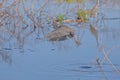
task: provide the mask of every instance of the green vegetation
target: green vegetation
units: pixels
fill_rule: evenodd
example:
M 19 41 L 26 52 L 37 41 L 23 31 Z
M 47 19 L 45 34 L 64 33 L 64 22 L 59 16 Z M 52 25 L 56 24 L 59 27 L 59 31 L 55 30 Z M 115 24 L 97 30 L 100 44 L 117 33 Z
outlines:
M 58 15 L 57 19 L 60 23 L 61 26 L 63 23 L 64 18 L 65 19 L 63 14 L 59 14 L 59 17 Z
M 88 21 L 89 11 L 85 10 L 78 10 L 77 14 L 77 18 L 82 20 L 83 22 L 87 22 Z
M 58 3 L 67 2 L 69 4 L 73 4 L 71 3 L 76 2 L 80 4 L 81 4 L 85 1 L 87 0 L 58 0 Z

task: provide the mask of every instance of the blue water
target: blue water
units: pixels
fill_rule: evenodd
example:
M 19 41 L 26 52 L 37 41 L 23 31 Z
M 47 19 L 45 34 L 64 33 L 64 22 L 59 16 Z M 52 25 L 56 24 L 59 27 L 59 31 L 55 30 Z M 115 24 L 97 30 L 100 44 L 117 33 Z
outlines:
M 0 80 L 91 80 L 106 80 L 105 75 L 107 76 L 109 80 L 119 80 L 120 78 L 120 74 L 116 73 L 114 69 L 106 59 L 102 65 L 104 72 L 102 72 L 97 64 L 96 59 L 99 55 L 101 60 L 105 57 L 103 55 L 99 50 L 99 48 L 96 40 L 95 37 L 87 27 L 87 29 L 81 28 L 81 33 L 85 31 L 85 33 L 81 40 L 81 45 L 77 46 L 72 38 L 68 40 L 59 42 L 52 42 L 44 40 L 37 39 L 35 38 L 36 33 L 31 36 L 26 40 L 24 45 L 23 47 L 19 49 L 18 47 L 11 46 L 12 42 L 9 44 L 6 43 L 6 46 L 0 50 L 2 55 L 2 51 L 4 54 L 8 54 L 9 56 L 6 61 L 0 56 Z M 103 40 L 103 45 L 108 46 L 106 47 L 110 48 L 113 46 L 118 45 L 120 44 L 119 37 L 119 31 L 118 33 L 114 33 L 114 28 L 116 31 L 116 27 L 119 30 L 120 20 L 106 20 L 105 23 L 106 27 L 101 28 L 100 26 L 97 28 L 100 28 L 99 33 L 99 39 L 101 39 L 101 35 Z M 119 53 L 119 48 L 115 48 L 108 56 L 114 65 L 119 69 L 120 69 L 120 65 L 119 58 L 120 54 Z M 107 15 L 106 17 L 114 18 L 115 17 L 120 17 L 119 15 L 120 9 L 112 9 L 116 12 L 110 13 L 107 12 L 111 12 L 111 9 L 106 9 L 109 11 L 102 11 Z M 115 34 L 116 38 L 113 38 Z M 9 48 L 4 48 L 7 46 Z M 108 50 L 110 49 L 106 49 L 106 51 Z M 50 12 L 52 13 L 51 15 L 54 13 Z

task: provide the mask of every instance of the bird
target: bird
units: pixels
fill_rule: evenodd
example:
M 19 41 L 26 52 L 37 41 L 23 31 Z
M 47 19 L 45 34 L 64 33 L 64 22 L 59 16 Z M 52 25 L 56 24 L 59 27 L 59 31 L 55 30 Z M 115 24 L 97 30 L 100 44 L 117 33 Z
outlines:
M 71 28 L 65 25 L 61 25 L 60 27 L 49 33 L 48 32 L 47 38 L 48 38 L 52 41 L 61 41 L 69 38 L 74 36 L 74 30 Z
M 70 38 L 74 38 L 75 42 L 79 45 L 80 43 L 79 39 L 78 41 L 76 34 L 75 36 L 75 31 L 73 29 L 66 25 L 62 25 L 57 29 L 56 29 L 53 31 L 49 33 L 48 32 L 47 38 L 51 41 L 61 41 L 68 40 Z

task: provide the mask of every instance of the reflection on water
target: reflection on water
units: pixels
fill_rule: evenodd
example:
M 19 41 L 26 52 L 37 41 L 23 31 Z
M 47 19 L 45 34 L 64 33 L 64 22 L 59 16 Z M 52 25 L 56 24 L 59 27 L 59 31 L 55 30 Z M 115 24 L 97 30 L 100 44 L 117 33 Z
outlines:
M 0 1 L 0 61 L 4 61 L 8 63 L 13 65 L 10 70 L 5 64 L 0 66 L 0 70 L 3 72 L 0 72 L 0 79 L 5 80 L 9 80 L 5 77 L 6 73 L 10 79 L 13 80 L 26 79 L 32 80 L 34 79 L 53 80 L 57 79 L 58 80 L 73 80 L 80 79 L 84 80 L 92 79 L 97 80 L 102 77 L 102 79 L 110 80 L 112 79 L 119 80 L 120 73 L 119 58 L 119 52 L 120 44 L 119 39 L 120 39 L 119 35 L 120 35 L 119 29 L 120 21 L 120 17 L 119 15 L 120 9 L 116 8 L 117 3 L 118 5 L 119 0 L 98 0 L 94 1 L 86 0 L 85 1 L 79 0 L 68 0 L 64 2 L 64 0 L 53 1 L 45 0 L 46 1 L 39 0 L 35 1 L 33 0 L 29 0 L 33 2 L 31 3 L 26 0 L 13 0 L 9 1 Z M 94 60 L 94 64 L 84 64 L 89 63 L 90 59 Z M 111 4 L 116 6 L 110 9 Z M 22 70 L 14 68 L 14 66 L 18 67 Z M 21 78 L 17 75 L 20 75 L 26 78 Z M 20 50 L 22 54 L 17 54 Z M 60 49 L 69 50 L 67 51 L 63 51 Z M 13 74 L 8 75 L 11 71 Z M 63 25 L 68 27 L 62 27 Z M 76 46 L 75 42 L 77 44 L 77 48 Z M 74 64 L 78 62 L 79 64 Z M 49 78 L 45 77 L 48 76 Z M 51 67 L 52 64 L 52 69 Z
M 119 80 L 119 76 L 116 75 L 115 77 L 115 74 L 113 78 L 113 76 L 109 76 L 109 77 L 106 75 L 110 75 L 114 73 L 116 71 L 112 70 L 111 65 L 112 64 L 104 64 L 102 65 L 105 70 L 103 71 L 99 68 L 98 64 L 87 64 L 83 63 L 85 64 L 81 63 L 74 63 L 76 64 L 61 65 L 56 65 L 58 66 L 55 65 L 51 66 L 55 69 L 52 71 L 57 71 L 59 73 L 64 74 L 65 77 L 71 78 L 76 77 L 77 80 L 77 78 L 86 79 L 84 78 L 89 79 L 95 79 L 99 80 L 99 77 L 104 80 L 105 78 L 109 80 L 110 78 L 110 80 L 114 79 L 118 79 Z M 120 66 L 117 64 L 113 64 L 118 67 Z
M 10 51 L 0 50 L 0 60 L 1 58 L 3 62 L 4 61 L 10 64 L 12 63 L 12 60 L 11 53 L 8 52 Z

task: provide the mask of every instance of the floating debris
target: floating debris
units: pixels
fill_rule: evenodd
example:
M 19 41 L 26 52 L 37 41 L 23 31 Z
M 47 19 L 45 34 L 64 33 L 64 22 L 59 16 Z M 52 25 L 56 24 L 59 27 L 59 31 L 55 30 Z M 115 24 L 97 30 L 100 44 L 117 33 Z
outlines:
M 74 22 L 74 20 L 68 19 L 67 19 L 62 22 L 69 23 Z
M 87 69 L 91 69 L 93 67 L 89 66 L 80 66 L 80 68 Z
M 74 37 L 74 30 L 71 28 L 65 25 L 61 25 L 61 27 L 57 29 L 52 32 L 48 33 L 47 38 L 51 41 L 61 41 L 66 40 L 70 38 Z
M 87 19 L 83 19 L 78 17 L 77 18 L 75 22 L 80 23 L 86 23 L 87 21 Z

